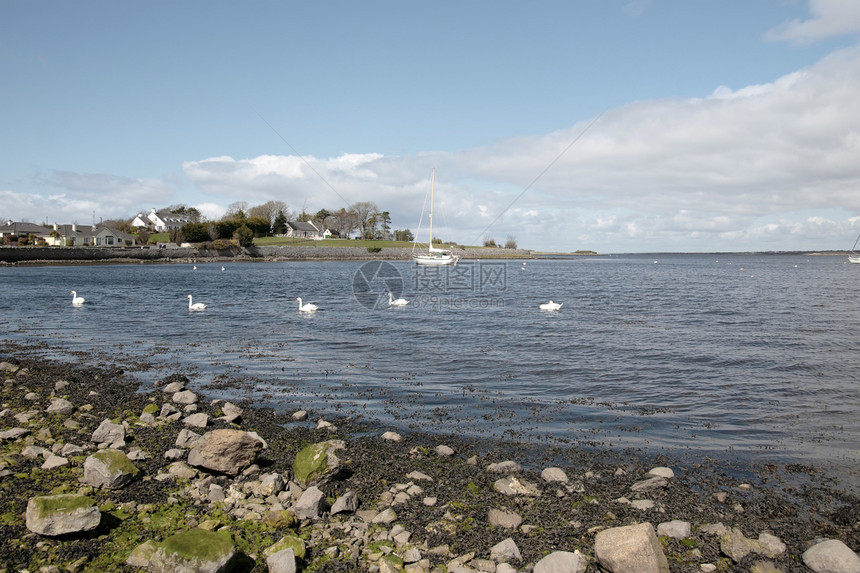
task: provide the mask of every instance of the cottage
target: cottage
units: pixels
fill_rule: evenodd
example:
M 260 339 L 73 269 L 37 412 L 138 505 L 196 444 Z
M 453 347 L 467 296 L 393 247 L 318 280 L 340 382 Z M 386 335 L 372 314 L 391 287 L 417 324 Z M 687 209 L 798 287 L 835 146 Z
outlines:
M 286 223 L 287 227 L 286 237 L 291 237 L 313 239 L 317 240 L 323 238 L 318 228 L 311 222 L 291 222 L 289 221 Z
M 69 225 L 62 225 L 54 224 L 46 241 L 50 246 L 87 246 L 96 247 L 133 245 L 134 237 L 123 232 L 106 227 L 90 226 L 73 224 Z
M 0 225 L 0 239 L 11 239 L 19 237 L 26 237 L 30 235 L 34 235 L 38 238 L 45 238 L 49 235 L 50 231 L 47 227 L 31 223 L 23 222 L 15 222 L 8 220 L 5 225 Z

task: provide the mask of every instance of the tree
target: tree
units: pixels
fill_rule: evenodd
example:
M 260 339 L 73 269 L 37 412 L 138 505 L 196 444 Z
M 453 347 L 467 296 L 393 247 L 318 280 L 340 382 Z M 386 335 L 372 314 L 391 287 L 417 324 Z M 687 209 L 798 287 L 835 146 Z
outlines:
M 397 242 L 398 241 L 410 242 L 414 241 L 414 234 L 408 229 L 403 230 L 394 230 L 394 237 Z
M 272 226 L 272 230 L 273 234 L 278 235 L 282 235 L 286 233 L 287 227 L 287 216 L 283 210 L 279 210 L 275 216 L 273 220 Z
M 348 238 L 352 231 L 357 227 L 354 213 L 343 208 L 331 214 L 328 219 L 329 228 L 335 232 L 342 238 Z
M 486 247 L 497 247 L 497 245 L 494 239 L 486 235 L 483 241 L 483 246 Z
M 195 222 L 193 223 L 188 223 L 182 227 L 182 233 L 186 241 L 192 243 L 200 243 L 208 241 L 211 238 L 206 223 Z
M 253 246 L 254 232 L 247 224 L 243 224 L 236 230 L 233 236 L 237 241 L 240 247 L 248 247 Z
M 326 220 L 332 215 L 328 210 L 323 208 L 318 211 L 313 217 L 312 222 L 320 231 L 324 231 L 327 225 Z
M 391 234 L 390 236 L 391 227 L 390 225 L 391 221 L 390 214 L 388 211 L 384 211 L 379 213 L 377 218 L 379 223 L 381 227 L 381 238 L 384 240 L 390 240 Z
M 199 210 L 193 207 L 189 207 L 184 204 L 177 204 L 169 207 L 167 209 L 170 213 L 185 215 L 190 218 L 191 222 L 200 222 L 203 218 L 203 217 Z
M 517 249 L 517 242 L 514 236 L 510 235 L 508 235 L 505 245 L 506 250 L 507 249 Z
M 354 213 L 356 223 L 361 233 L 361 238 L 373 238 L 373 234 L 374 228 L 377 222 L 376 216 L 379 211 L 378 206 L 373 202 L 358 202 L 350 206 L 350 211 Z
M 284 218 L 284 223 L 291 215 L 286 203 L 282 201 L 269 201 L 261 205 L 254 206 L 247 210 L 247 216 L 250 218 L 258 217 L 269 221 L 273 233 L 277 233 L 274 228 L 276 219 L 279 213 L 283 214 Z
M 221 220 L 224 221 L 234 219 L 245 219 L 247 216 L 248 203 L 245 201 L 237 201 L 228 205 L 226 213 Z

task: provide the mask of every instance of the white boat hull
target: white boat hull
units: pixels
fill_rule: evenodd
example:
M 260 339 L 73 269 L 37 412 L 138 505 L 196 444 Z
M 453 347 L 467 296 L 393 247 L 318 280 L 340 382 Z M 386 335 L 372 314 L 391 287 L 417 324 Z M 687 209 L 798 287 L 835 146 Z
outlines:
M 458 261 L 460 256 L 452 255 L 421 255 L 413 254 L 413 260 L 416 264 L 426 266 L 436 266 L 455 265 Z
M 849 262 L 854 263 L 860 264 L 860 255 L 850 255 L 848 256 Z

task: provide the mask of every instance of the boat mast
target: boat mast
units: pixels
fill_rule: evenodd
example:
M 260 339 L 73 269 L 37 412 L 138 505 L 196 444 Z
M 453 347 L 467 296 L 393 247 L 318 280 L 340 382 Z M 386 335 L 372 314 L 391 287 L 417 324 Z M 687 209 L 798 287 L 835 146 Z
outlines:
M 435 178 L 435 166 L 431 173 L 431 199 L 429 215 L 429 228 L 430 234 L 428 246 L 428 252 L 432 252 L 432 247 L 433 235 L 432 231 L 433 225 L 433 202 L 434 198 Z

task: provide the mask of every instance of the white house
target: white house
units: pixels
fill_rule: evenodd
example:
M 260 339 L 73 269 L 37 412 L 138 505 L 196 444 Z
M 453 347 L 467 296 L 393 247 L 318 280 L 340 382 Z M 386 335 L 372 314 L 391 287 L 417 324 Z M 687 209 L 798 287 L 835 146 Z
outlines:
M 174 213 L 165 209 L 158 211 L 154 208 L 148 214 L 138 213 L 131 223 L 131 226 L 137 228 L 151 228 L 158 233 L 180 228 L 186 224 L 192 222 L 192 218 L 185 214 Z
M 72 246 L 83 246 L 104 247 L 134 245 L 134 237 L 123 232 L 105 227 L 78 225 L 74 224 L 68 225 L 62 225 L 54 224 L 52 233 L 44 239 L 49 246 L 66 246 L 70 238 Z

